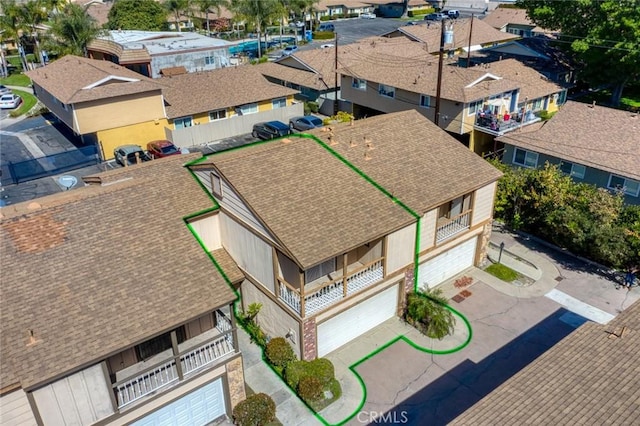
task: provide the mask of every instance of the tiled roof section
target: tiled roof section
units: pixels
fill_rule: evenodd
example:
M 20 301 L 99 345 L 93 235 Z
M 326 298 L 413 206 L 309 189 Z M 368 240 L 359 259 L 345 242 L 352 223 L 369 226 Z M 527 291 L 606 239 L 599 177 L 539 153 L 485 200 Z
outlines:
M 536 27 L 532 31 L 543 32 L 546 30 L 535 25 L 528 17 L 525 9 L 505 8 L 497 8 L 482 20 L 483 22 L 492 27 L 500 30 L 510 24 Z
M 126 49 L 121 45 L 110 39 L 97 38 L 90 42 L 87 47 L 89 51 L 96 51 L 106 53 L 108 53 L 117 57 L 119 64 L 144 63 L 148 63 L 151 61 L 151 57 L 146 48 L 130 49 L 131 48 Z
M 412 92 L 431 96 L 435 96 L 437 91 L 437 81 L 438 65 L 435 57 L 424 60 L 398 58 L 394 60 L 384 56 L 377 57 L 370 55 L 367 59 L 355 64 L 339 69 L 342 74 L 373 82 L 380 83 Z M 485 98 L 489 96 L 517 89 L 522 84 L 511 79 L 502 78 L 496 79 L 488 77 L 482 81 L 482 77 L 490 73 L 490 70 L 475 68 L 468 69 L 459 67 L 455 65 L 447 65 L 443 71 L 441 93 L 442 98 L 460 102 L 469 102 Z M 471 86 L 476 80 L 481 80 L 475 84 Z M 513 67 L 519 66 L 515 63 Z
M 519 97 L 521 103 L 525 98 L 531 100 L 557 93 L 563 88 L 531 67 L 525 65 L 516 59 L 507 59 L 478 66 L 478 67 L 486 72 L 502 77 L 502 78 L 517 82 L 520 90 Z
M 319 91 L 324 91 L 334 87 L 333 78 L 333 74 L 329 75 L 326 81 L 323 74 L 291 67 L 272 62 L 268 62 L 255 66 L 261 74 L 268 78 L 272 78 L 310 88 L 313 88 Z
M 520 38 L 516 35 L 499 31 L 482 21 L 474 18 L 472 31 L 471 28 L 471 19 L 460 19 L 443 21 L 447 23 L 453 23 L 454 40 L 453 49 L 468 49 L 469 41 L 469 35 L 471 32 L 471 45 L 473 46 L 504 42 Z M 404 26 L 394 30 L 406 35 L 408 38 L 427 44 L 428 52 L 433 54 L 439 52 L 441 33 L 441 22 L 425 25 Z M 447 50 L 453 47 L 446 45 Z
M 304 269 L 382 236 L 413 221 L 412 216 L 312 139 L 308 138 L 291 137 L 288 143 L 278 140 L 209 156 L 207 161 L 198 164 L 212 163 L 292 255 L 299 265 Z
M 499 171 L 484 160 L 470 151 L 414 109 L 402 112 L 382 115 L 363 120 L 356 121 L 351 125 L 346 123 L 333 126 L 334 141 L 338 141 L 332 148 L 417 213 L 423 214 L 447 201 L 476 189 L 498 179 L 502 175 Z M 328 132 L 314 129 L 311 133 L 329 144 Z M 351 147 L 353 141 L 357 146 Z
M 523 134 L 516 132 L 497 138 L 501 142 L 517 146 L 527 149 L 634 179 L 640 180 L 640 114 L 600 106 L 568 101 L 554 116 L 536 131 Z
M 295 94 L 299 91 L 269 82 L 259 71 L 256 66 L 248 66 L 230 67 L 204 72 L 187 74 L 162 78 L 161 81 L 165 86 L 163 93 L 167 105 L 166 109 L 168 118 L 174 118 L 257 102 L 263 101 Z M 203 93 L 212 94 L 204 97 Z
M 452 422 L 451 425 L 542 424 L 581 424 L 600 425 L 604 424 L 625 425 L 637 424 L 640 410 L 640 382 L 638 378 L 638 367 L 640 348 L 640 302 L 636 302 L 607 325 L 587 322 L 477 403 Z M 610 333 L 623 334 L 619 338 Z
M 161 86 L 152 80 L 126 68 L 108 61 L 90 59 L 69 55 L 51 63 L 45 67 L 25 72 L 32 80 L 63 103 L 68 104 L 116 97 L 130 94 L 159 91 Z M 106 82 L 92 88 L 83 89 L 102 80 Z
M 244 280 L 244 275 L 239 268 L 237 264 L 230 255 L 224 248 L 223 248 L 212 251 L 211 253 L 214 258 L 225 274 L 231 283 L 235 284 L 240 282 Z
M 362 2 L 357 0 L 321 0 L 314 6 L 314 10 L 321 11 L 326 11 L 329 6 L 343 6 L 347 8 L 364 8 L 370 6 L 371 3 Z
M 45 382 L 85 365 L 93 363 L 232 301 L 235 296 L 184 223 L 183 217 L 213 207 L 213 202 L 183 166 L 184 162 L 198 158 L 199 153 L 158 160 L 93 176 L 89 180 L 112 184 L 108 185 L 92 185 L 0 209 L 0 257 L 2 268 L 0 276 L 0 299 L 2 303 L 0 314 L 0 388 L 17 383 L 26 388 Z

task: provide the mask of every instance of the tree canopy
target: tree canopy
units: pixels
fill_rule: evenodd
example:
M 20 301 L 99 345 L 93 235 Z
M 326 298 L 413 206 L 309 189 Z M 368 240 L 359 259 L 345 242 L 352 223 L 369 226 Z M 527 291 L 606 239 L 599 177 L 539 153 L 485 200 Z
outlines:
M 547 29 L 560 31 L 559 41 L 576 60 L 579 65 L 580 78 L 595 86 L 611 84 L 612 92 L 611 105 L 618 106 L 625 86 L 640 79 L 640 0 L 581 0 L 567 1 L 545 0 L 518 0 L 517 4 L 527 10 L 527 15 L 535 24 Z
M 163 8 L 161 4 L 153 0 L 117 0 L 109 11 L 106 27 L 111 30 L 115 30 L 119 29 L 126 30 L 161 31 L 168 29 L 167 18 L 167 10 Z
M 83 7 L 75 3 L 68 3 L 61 12 L 55 15 L 51 25 L 50 36 L 46 43 L 47 49 L 52 52 L 60 56 L 70 54 L 81 56 L 86 56 L 86 48 L 89 42 L 98 36 L 102 31 L 93 18 L 87 14 L 87 9 L 90 5 Z

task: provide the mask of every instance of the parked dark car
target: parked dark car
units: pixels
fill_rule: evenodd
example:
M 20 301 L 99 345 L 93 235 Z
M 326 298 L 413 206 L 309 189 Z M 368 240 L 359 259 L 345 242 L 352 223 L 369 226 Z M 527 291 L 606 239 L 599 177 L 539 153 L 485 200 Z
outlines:
M 279 121 L 270 121 L 266 122 L 254 124 L 252 134 L 253 137 L 263 139 L 261 140 L 266 140 L 284 136 L 291 134 L 291 130 L 286 124 Z
M 430 13 L 432 14 L 427 14 L 424 18 L 424 20 L 433 21 L 442 21 L 442 20 L 447 18 L 447 15 L 446 15 L 442 13 Z
M 181 154 L 181 151 L 171 142 L 167 140 L 158 140 L 147 143 L 147 148 L 148 154 L 155 158 L 161 158 L 173 155 Z
M 114 156 L 117 163 L 123 165 L 123 166 L 128 165 L 136 164 L 138 158 L 142 161 L 147 161 L 151 159 L 147 153 L 138 145 L 125 145 L 117 147 L 114 151 Z
M 319 127 L 323 127 L 323 122 L 320 118 L 310 115 L 306 115 L 308 116 L 303 116 L 291 118 L 289 122 L 289 125 L 292 130 L 302 131 Z

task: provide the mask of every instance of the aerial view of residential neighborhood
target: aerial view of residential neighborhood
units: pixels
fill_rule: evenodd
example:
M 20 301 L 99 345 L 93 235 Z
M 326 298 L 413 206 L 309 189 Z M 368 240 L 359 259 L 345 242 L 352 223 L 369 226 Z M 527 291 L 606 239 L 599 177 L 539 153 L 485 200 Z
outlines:
M 415 425 L 419 426 L 640 425 L 640 0 L 0 0 L 0 426 L 302 426 Z

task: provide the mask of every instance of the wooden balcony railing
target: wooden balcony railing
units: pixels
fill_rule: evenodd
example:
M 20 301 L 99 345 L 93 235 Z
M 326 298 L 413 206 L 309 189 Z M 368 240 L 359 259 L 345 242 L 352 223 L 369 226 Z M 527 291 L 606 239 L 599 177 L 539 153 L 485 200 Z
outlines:
M 438 224 L 436 232 L 436 242 L 439 243 L 456 235 L 470 228 L 471 216 L 471 210 L 469 210 L 451 218 L 442 218 L 438 219 Z

